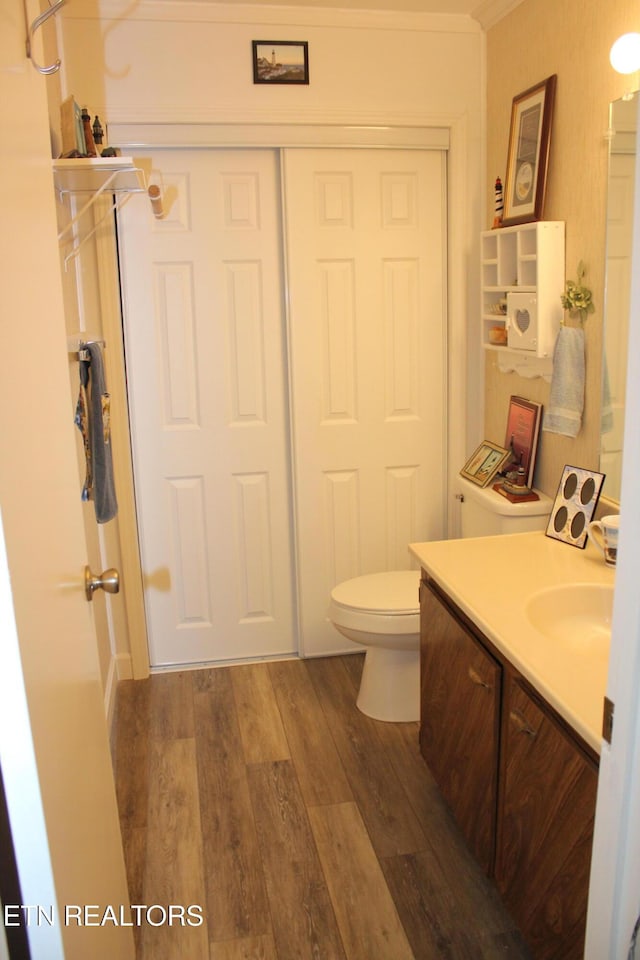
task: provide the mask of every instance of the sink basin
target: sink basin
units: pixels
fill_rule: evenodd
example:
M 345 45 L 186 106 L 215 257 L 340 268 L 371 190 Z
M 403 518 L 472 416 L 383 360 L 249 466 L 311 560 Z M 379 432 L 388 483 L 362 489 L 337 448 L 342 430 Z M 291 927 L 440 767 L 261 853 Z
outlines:
M 559 641 L 583 652 L 607 654 L 610 641 L 614 586 L 589 584 L 571 584 L 546 589 L 532 596 L 526 605 L 525 612 L 531 624 L 539 631 L 550 638 Z

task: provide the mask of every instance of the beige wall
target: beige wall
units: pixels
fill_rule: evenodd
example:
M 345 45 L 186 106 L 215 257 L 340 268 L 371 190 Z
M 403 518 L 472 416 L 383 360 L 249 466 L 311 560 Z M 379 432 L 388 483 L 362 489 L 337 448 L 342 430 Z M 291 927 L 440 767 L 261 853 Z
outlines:
M 467 309 L 468 339 L 466 447 L 470 450 L 481 437 L 503 441 L 509 395 L 515 392 L 547 403 L 549 383 L 498 372 L 492 351 L 481 358 L 478 328 L 478 231 L 492 224 L 494 176 L 504 176 L 512 97 L 553 73 L 558 75 L 545 218 L 566 221 L 566 277 L 574 277 L 578 260 L 586 262 L 597 309 L 587 320 L 587 386 L 583 429 L 575 440 L 542 433 L 536 482 L 545 492 L 554 494 L 562 466 L 567 462 L 597 469 L 604 260 L 608 105 L 634 82 L 615 74 L 608 62 L 609 46 L 620 33 L 637 28 L 636 0 L 526 0 L 487 32 L 485 66 L 479 26 L 466 19 L 223 4 L 147 3 L 143 8 L 115 0 L 79 0 L 64 8 L 64 93 L 71 92 L 106 121 L 275 122 L 438 122 L 439 118 L 459 117 L 466 135 L 465 193 L 453 198 L 466 220 L 467 289 L 462 294 Z M 310 41 L 310 87 L 266 88 L 251 83 L 250 40 L 267 37 Z M 482 88 L 487 69 L 486 169 L 478 160 L 483 121 Z M 485 369 L 484 420 L 482 424 L 482 365 Z
M 453 133 L 449 174 L 455 208 L 450 223 L 452 271 L 448 304 L 454 319 L 453 351 L 466 352 L 462 327 L 472 342 L 468 365 L 459 383 L 451 383 L 455 403 L 463 407 L 458 433 L 468 432 L 471 444 L 482 431 L 482 373 L 479 358 L 477 237 L 482 225 L 483 187 L 484 36 L 478 23 L 467 17 L 289 7 L 253 6 L 248 4 L 153 0 L 134 5 L 123 0 L 75 0 L 63 7 L 63 95 L 71 94 L 106 123 L 230 123 L 349 124 L 411 126 L 449 126 Z M 251 39 L 308 40 L 311 83 L 307 86 L 269 86 L 253 84 Z
M 469 116 L 469 134 L 479 143 L 483 38 L 479 25 L 466 17 L 260 6 L 237 3 L 202 3 L 189 0 L 151 0 L 137 5 L 121 0 L 76 0 L 63 8 L 63 68 L 65 89 L 108 121 L 257 122 L 324 122 L 395 117 L 397 123 L 428 118 L 433 123 L 450 114 Z M 308 40 L 311 83 L 307 86 L 269 86 L 253 84 L 251 41 L 255 39 Z
M 492 177 L 505 174 L 512 97 L 554 73 L 558 76 L 544 219 L 566 221 L 566 279 L 575 278 L 576 267 L 581 258 L 588 268 L 587 284 L 593 291 L 597 311 L 586 320 L 587 358 L 586 398 L 582 431 L 575 440 L 542 432 L 535 483 L 548 494 L 555 494 L 563 465 L 569 463 L 592 469 L 598 469 L 600 388 L 604 282 L 606 193 L 608 147 L 606 137 L 609 102 L 638 85 L 638 76 L 622 77 L 611 69 L 608 57 L 611 44 L 622 33 L 639 29 L 637 0 L 526 0 L 487 33 L 487 162 L 486 227 L 490 226 L 493 215 Z M 509 395 L 514 393 L 547 403 L 550 385 L 540 379 L 530 380 L 497 371 L 494 352 L 486 352 L 485 433 L 488 438 L 503 441 Z

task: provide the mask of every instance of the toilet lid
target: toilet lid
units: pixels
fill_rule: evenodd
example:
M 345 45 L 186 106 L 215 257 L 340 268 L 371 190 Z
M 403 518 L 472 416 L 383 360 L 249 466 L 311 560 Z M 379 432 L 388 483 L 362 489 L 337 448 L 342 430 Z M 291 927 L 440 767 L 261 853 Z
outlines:
M 332 590 L 331 597 L 334 602 L 342 606 L 367 612 L 391 615 L 405 615 L 419 613 L 419 599 L 418 595 L 420 575 L 418 571 L 393 571 L 357 577 L 339 584 Z

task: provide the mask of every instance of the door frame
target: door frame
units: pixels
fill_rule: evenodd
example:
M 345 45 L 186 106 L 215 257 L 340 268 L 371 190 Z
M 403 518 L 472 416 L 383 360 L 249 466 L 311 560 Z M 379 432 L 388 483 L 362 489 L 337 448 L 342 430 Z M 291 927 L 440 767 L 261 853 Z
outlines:
M 103 332 L 109 349 L 104 352 L 105 375 L 112 394 L 119 400 L 111 406 L 113 465 L 115 487 L 118 492 L 118 523 L 121 578 L 123 585 L 124 615 L 130 647 L 130 670 L 121 661 L 126 657 L 120 650 L 116 651 L 115 676 L 145 680 L 150 671 L 142 569 L 138 533 L 138 523 L 135 499 L 130 423 L 127 393 L 123 322 L 117 245 L 113 230 L 99 230 L 96 236 L 96 263 Z M 99 197 L 96 202 L 96 223 L 102 222 L 110 213 L 111 197 Z M 115 703 L 115 691 L 111 691 L 113 674 L 112 669 L 106 697 L 108 708 L 107 713 L 110 727 Z
M 451 494 L 451 484 L 464 460 L 467 447 L 467 413 L 469 392 L 475 390 L 474 404 L 481 405 L 482 374 L 475 383 L 470 383 L 466 357 L 468 341 L 467 312 L 469 221 L 463 200 L 467 181 L 467 135 L 465 117 L 424 118 L 413 125 L 316 124 L 292 123 L 266 124 L 109 123 L 109 142 L 118 147 L 123 155 L 135 155 L 136 150 L 204 148 L 270 148 L 279 151 L 286 147 L 438 149 L 446 152 L 447 270 L 446 296 L 447 342 L 446 400 L 447 416 L 447 460 L 446 469 L 447 511 L 446 526 L 449 536 L 455 529 L 456 519 L 455 502 Z M 132 475 L 119 494 L 121 542 L 130 544 L 128 577 L 135 585 L 135 594 L 128 598 L 127 609 L 133 677 L 146 677 L 150 671 L 142 572 L 139 556 L 135 499 Z M 126 384 L 122 317 L 109 310 L 104 333 L 121 353 L 111 374 L 112 391 L 124 409 L 128 409 Z M 129 424 L 125 442 L 130 443 Z M 452 196 L 459 198 L 452 204 Z

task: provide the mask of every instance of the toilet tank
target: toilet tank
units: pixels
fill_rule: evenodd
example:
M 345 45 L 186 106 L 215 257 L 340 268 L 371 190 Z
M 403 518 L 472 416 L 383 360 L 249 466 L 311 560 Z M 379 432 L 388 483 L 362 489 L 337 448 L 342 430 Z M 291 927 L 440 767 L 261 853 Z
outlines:
M 458 494 L 461 504 L 461 534 L 462 538 L 526 532 L 546 529 L 553 502 L 549 497 L 538 491 L 539 500 L 522 503 L 512 503 L 500 494 L 493 490 L 492 486 L 482 488 L 460 477 Z

